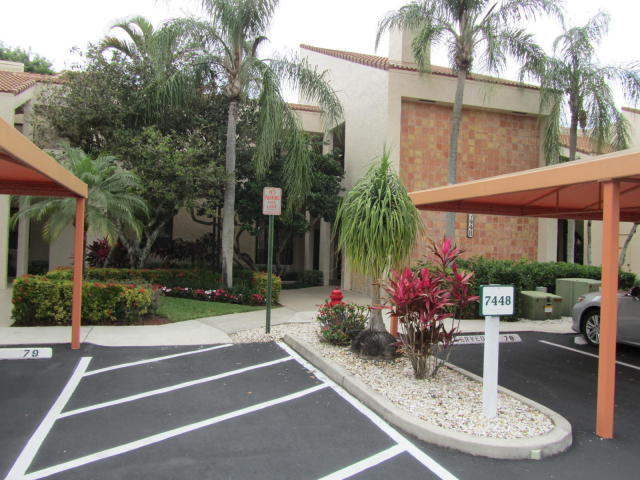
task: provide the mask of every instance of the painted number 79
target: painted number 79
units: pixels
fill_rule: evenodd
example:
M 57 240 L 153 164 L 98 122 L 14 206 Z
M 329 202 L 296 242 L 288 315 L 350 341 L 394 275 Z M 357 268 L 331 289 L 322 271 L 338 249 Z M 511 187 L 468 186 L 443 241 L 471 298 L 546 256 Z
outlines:
M 511 305 L 512 300 L 512 296 L 493 296 L 489 295 L 484 297 L 484 306 L 507 306 Z
M 24 349 L 23 352 L 23 358 L 29 358 L 27 357 L 36 358 L 39 356 L 39 350 L 37 349 Z

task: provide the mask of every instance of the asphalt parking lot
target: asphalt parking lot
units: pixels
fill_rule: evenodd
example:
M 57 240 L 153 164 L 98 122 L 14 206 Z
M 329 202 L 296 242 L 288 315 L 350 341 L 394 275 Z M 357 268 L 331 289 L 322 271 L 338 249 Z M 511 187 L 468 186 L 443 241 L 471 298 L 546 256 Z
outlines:
M 194 479 L 310 479 L 327 478 L 388 479 L 390 475 L 408 478 L 455 478 L 423 452 L 321 375 L 315 376 L 294 352 L 275 343 L 194 348 L 109 348 L 86 345 L 76 353 L 64 345 L 54 346 L 52 359 L 0 361 L 0 378 L 2 382 L 0 437 L 4 440 L 0 455 L 0 472 L 7 479 Z
M 538 461 L 504 461 L 461 455 L 448 450 L 430 446 L 429 453 L 460 478 L 487 479 L 503 478 L 534 479 L 631 479 L 640 477 L 640 457 L 638 448 L 640 444 L 640 349 L 618 344 L 616 387 L 616 408 L 614 440 L 602 440 L 594 434 L 595 427 L 597 372 L 597 350 L 588 346 L 579 346 L 574 343 L 574 335 L 531 333 L 520 333 L 522 343 L 504 343 L 500 345 L 499 384 L 528 397 L 556 411 L 569 420 L 573 429 L 573 446 L 563 454 Z M 462 345 L 453 349 L 450 362 L 481 376 L 483 357 L 482 345 Z
M 85 345 L 80 352 L 70 351 L 66 345 L 53 346 L 53 359 L 0 361 L 0 403 L 1 421 L 0 478 L 13 479 L 186 479 L 190 478 L 233 479 L 386 479 L 400 475 L 407 479 L 565 479 L 638 478 L 640 458 L 637 453 L 640 442 L 640 349 L 618 345 L 616 427 L 614 440 L 600 440 L 594 432 L 597 365 L 596 350 L 574 344 L 572 335 L 521 333 L 522 342 L 500 344 L 500 384 L 556 410 L 572 423 L 575 444 L 564 454 L 538 461 L 509 461 L 475 457 L 421 442 L 402 435 L 334 385 L 284 346 L 273 344 L 230 345 L 211 347 L 159 347 L 113 348 Z M 459 345 L 452 351 L 451 362 L 481 375 L 482 345 Z

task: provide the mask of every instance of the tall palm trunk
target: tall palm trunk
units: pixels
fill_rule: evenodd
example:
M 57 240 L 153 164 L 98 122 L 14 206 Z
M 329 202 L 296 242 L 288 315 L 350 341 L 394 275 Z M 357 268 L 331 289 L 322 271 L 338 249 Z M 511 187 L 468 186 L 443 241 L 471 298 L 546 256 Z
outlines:
M 623 246 L 620 252 L 619 261 L 619 267 L 621 270 L 624 265 L 626 258 L 628 248 L 637 230 L 639 223 L 634 223 L 630 231 L 627 235 L 624 242 Z
M 457 84 L 453 108 L 451 130 L 449 146 L 448 167 L 448 184 L 455 184 L 457 180 L 457 164 L 458 142 L 462 115 L 463 99 L 466 78 L 467 72 L 463 70 L 459 70 L 457 78 Z M 446 236 L 455 241 L 455 213 L 448 211 L 447 215 Z
M 577 145 L 578 114 L 576 112 L 571 114 L 571 120 L 569 136 L 569 161 L 575 161 L 576 157 Z M 567 263 L 574 263 L 575 259 L 575 220 L 569 219 L 567 222 L 567 237 L 566 241 L 567 251 Z
M 221 249 L 222 271 L 224 284 L 229 288 L 233 286 L 233 263 L 235 219 L 235 189 L 236 149 L 236 129 L 238 118 L 238 99 L 232 99 L 229 105 L 227 130 L 225 167 L 226 171 L 225 189 L 224 196 L 222 230 Z

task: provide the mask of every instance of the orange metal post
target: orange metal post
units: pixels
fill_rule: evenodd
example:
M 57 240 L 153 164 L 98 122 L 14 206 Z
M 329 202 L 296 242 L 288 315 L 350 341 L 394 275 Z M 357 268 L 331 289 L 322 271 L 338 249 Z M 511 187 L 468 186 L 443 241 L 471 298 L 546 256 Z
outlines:
M 616 363 L 618 266 L 620 199 L 619 197 L 620 187 L 618 181 L 608 181 L 603 183 L 603 227 L 601 307 L 600 324 L 600 342 L 599 351 L 597 405 L 596 434 L 602 438 L 613 439 Z
M 76 198 L 76 205 L 75 229 L 74 250 L 74 267 L 73 284 L 72 307 L 72 338 L 71 343 L 72 349 L 80 349 L 81 308 L 84 253 L 84 230 L 85 202 L 85 198 Z

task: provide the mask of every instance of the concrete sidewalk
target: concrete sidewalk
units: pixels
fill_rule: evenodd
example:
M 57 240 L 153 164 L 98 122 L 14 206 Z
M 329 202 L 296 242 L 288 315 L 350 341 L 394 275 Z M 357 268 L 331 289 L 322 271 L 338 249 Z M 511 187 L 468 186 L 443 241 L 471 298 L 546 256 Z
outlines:
M 107 346 L 152 346 L 175 345 L 200 345 L 232 342 L 229 335 L 236 332 L 265 326 L 265 311 L 250 312 L 211 317 L 161 325 L 135 326 L 84 326 L 81 331 L 81 342 Z M 0 345 L 12 345 L 66 343 L 70 342 L 71 331 L 69 327 L 11 327 L 11 290 L 1 290 L 0 295 Z M 318 308 L 328 297 L 333 287 L 312 287 L 310 288 L 282 291 L 280 299 L 282 306 L 272 310 L 271 324 L 275 325 L 313 321 Z M 533 331 L 555 333 L 571 333 L 569 316 L 561 320 L 539 321 L 522 320 L 515 322 L 502 322 L 500 326 L 501 332 Z M 484 328 L 484 320 L 462 320 L 459 327 L 462 332 L 482 332 Z M 369 303 L 369 297 L 358 293 L 346 291 L 344 301 L 365 305 Z

